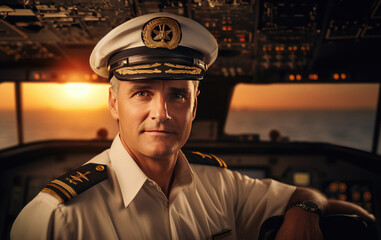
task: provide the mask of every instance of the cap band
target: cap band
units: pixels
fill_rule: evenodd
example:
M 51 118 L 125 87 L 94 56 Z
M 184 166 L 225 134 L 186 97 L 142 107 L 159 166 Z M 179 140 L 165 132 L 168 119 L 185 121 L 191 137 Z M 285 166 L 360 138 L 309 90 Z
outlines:
M 161 48 L 154 49 L 145 47 L 140 47 L 124 50 L 111 56 L 108 62 L 108 70 L 110 74 L 110 79 L 114 74 L 119 80 L 158 79 L 176 79 L 201 80 L 207 67 L 203 60 L 203 55 L 196 50 L 181 46 L 179 46 L 173 50 Z

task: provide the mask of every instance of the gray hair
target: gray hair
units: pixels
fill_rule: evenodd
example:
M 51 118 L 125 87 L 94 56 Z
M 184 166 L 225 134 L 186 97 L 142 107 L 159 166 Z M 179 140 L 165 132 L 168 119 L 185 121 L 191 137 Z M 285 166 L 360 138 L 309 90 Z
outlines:
M 115 76 L 111 76 L 113 77 L 110 80 L 110 84 L 116 96 L 118 96 L 120 82 Z

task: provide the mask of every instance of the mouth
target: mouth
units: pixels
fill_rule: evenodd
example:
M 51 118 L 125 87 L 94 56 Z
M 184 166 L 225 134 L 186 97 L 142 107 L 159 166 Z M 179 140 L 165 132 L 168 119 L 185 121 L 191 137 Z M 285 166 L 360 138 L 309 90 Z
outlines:
M 153 135 L 160 135 L 164 136 L 169 135 L 175 135 L 175 132 L 174 131 L 162 130 L 147 130 L 143 131 L 143 133 L 147 133 Z

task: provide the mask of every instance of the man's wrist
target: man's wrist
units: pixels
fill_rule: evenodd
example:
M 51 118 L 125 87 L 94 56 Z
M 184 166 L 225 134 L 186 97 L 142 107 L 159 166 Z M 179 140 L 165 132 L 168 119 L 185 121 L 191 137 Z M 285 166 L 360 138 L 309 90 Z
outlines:
M 292 203 L 288 205 L 285 211 L 285 215 L 289 209 L 297 207 L 298 208 L 300 208 L 308 212 L 316 214 L 319 216 L 322 216 L 322 212 L 320 208 L 319 208 L 317 204 L 311 201 L 305 200 L 301 200 L 303 201 L 297 201 Z

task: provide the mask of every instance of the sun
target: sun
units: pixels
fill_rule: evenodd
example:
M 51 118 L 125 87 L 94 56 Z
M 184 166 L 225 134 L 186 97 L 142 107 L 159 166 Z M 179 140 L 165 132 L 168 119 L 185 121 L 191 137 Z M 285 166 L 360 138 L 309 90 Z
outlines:
M 67 83 L 65 86 L 66 92 L 71 98 L 80 99 L 87 97 L 91 91 L 92 86 L 90 85 L 92 84 L 82 83 Z

